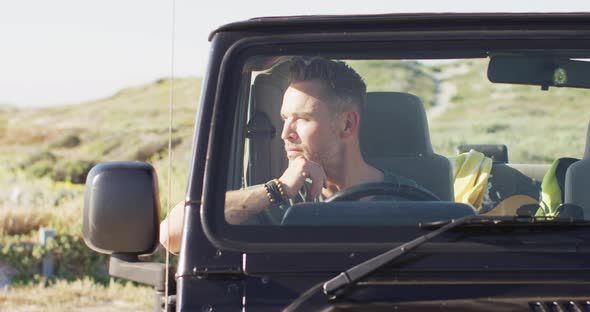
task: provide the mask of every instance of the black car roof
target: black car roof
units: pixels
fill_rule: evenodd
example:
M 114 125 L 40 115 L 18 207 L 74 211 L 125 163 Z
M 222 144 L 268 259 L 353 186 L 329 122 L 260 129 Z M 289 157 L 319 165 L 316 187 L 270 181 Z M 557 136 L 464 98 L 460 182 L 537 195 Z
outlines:
M 441 27 L 449 28 L 458 27 L 462 28 L 469 27 L 479 29 L 520 26 L 537 29 L 545 29 L 557 27 L 561 28 L 590 29 L 590 12 L 573 13 L 436 13 L 402 14 L 356 15 L 321 15 L 274 17 L 261 17 L 223 25 L 211 33 L 209 41 L 219 32 L 249 31 L 270 33 L 274 32 L 337 31 L 344 31 L 348 29 L 356 29 L 383 27 L 389 30 L 396 29 L 431 29 Z

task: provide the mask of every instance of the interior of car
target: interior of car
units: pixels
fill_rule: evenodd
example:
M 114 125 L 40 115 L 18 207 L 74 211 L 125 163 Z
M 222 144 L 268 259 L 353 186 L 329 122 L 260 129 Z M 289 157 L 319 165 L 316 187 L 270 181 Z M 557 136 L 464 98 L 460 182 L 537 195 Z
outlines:
M 528 215 L 556 217 L 557 207 L 548 207 L 544 199 L 544 187 L 553 175 L 561 192 L 558 196 L 560 205 L 571 204 L 580 207 L 583 218 L 590 218 L 590 192 L 585 191 L 590 182 L 590 127 L 586 127 L 586 140 L 579 140 L 579 133 L 566 139 L 572 139 L 572 148 L 559 154 L 539 153 L 535 150 L 543 142 L 550 145 L 561 137 L 543 138 L 541 133 L 534 139 L 519 137 L 526 135 L 513 128 L 535 124 L 534 114 L 542 116 L 546 125 L 535 125 L 544 128 L 564 128 L 559 116 L 551 116 L 554 110 L 526 103 L 527 110 L 518 109 L 519 101 L 546 95 L 553 99 L 583 101 L 586 90 L 571 92 L 572 88 L 561 87 L 588 88 L 590 84 L 581 72 L 587 67 L 587 61 L 564 59 L 564 51 L 557 53 L 559 57 L 532 57 L 528 55 L 496 55 L 492 53 L 480 59 L 418 60 L 350 60 L 351 67 L 361 69 L 381 67 L 375 73 L 397 77 L 387 71 L 418 72 L 409 78 L 417 90 L 418 78 L 428 77 L 436 86 L 432 91 L 434 99 L 423 100 L 409 88 L 396 87 L 395 81 L 389 87 L 369 85 L 374 79 L 364 76 L 368 91 L 360 129 L 361 151 L 365 160 L 374 166 L 411 179 L 432 192 L 442 201 L 470 204 L 477 215 L 514 216 L 523 214 L 523 207 L 528 207 Z M 273 65 L 252 74 L 245 147 L 243 187 L 262 184 L 281 175 L 288 165 L 284 144 L 280 136 L 283 125 L 280 112 L 283 95 L 288 85 L 289 58 L 281 57 L 281 62 L 268 62 Z M 457 160 L 461 154 L 471 158 L 470 152 L 481 154 L 491 165 L 484 179 L 478 208 L 457 195 Z M 491 90 L 490 97 L 496 98 L 485 103 L 486 110 L 472 116 L 473 120 L 461 118 L 461 109 L 454 102 L 469 106 L 469 99 L 461 94 L 462 83 L 469 75 L 480 75 L 471 79 L 477 88 Z M 469 140 L 470 135 L 457 127 L 455 134 L 460 134 L 461 138 L 447 137 L 441 140 L 439 129 L 454 127 L 458 124 L 469 124 L 468 131 L 481 132 L 473 135 L 477 139 Z M 488 116 L 505 112 L 510 116 L 515 114 L 522 120 L 491 123 L 486 127 Z M 452 119 L 450 108 L 433 118 L 431 112 L 443 104 L 457 107 L 456 119 Z M 559 170 L 552 171 L 560 158 L 575 159 Z M 510 103 L 502 104 L 507 88 L 512 88 Z M 590 116 L 587 111 L 580 112 L 579 117 L 586 125 Z M 273 212 L 278 220 L 284 217 L 285 211 Z M 452 86 L 447 80 L 449 76 L 456 80 Z M 585 148 L 578 151 L 573 148 L 585 144 Z M 480 137 L 493 138 L 483 142 Z M 513 147 L 520 150 L 514 154 Z

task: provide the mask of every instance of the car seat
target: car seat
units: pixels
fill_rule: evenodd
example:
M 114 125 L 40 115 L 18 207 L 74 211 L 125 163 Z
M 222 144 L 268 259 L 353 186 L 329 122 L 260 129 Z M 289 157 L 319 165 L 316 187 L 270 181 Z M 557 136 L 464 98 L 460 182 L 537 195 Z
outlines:
M 280 117 L 280 112 L 283 95 L 288 86 L 288 80 L 287 73 L 289 63 L 285 62 L 269 73 L 259 74 L 255 79 L 251 89 L 252 95 L 252 100 L 249 120 L 247 124 L 248 149 L 247 186 L 265 183 L 272 179 L 281 175 L 288 165 L 288 160 L 284 148 L 284 143 L 280 136 L 283 126 L 283 121 Z
M 582 159 L 570 165 L 566 172 L 565 183 L 565 193 L 564 204 L 574 204 L 582 207 L 585 218 L 589 218 L 590 214 L 590 134 L 590 122 L 587 131 L 584 154 Z
M 423 104 L 418 97 L 407 93 L 397 92 L 368 92 L 367 97 L 367 104 L 363 113 L 360 130 L 360 139 L 361 149 L 365 160 L 374 166 L 414 180 L 437 195 L 442 201 L 454 201 L 452 172 L 450 162 L 446 157 L 436 154 L 433 150 L 430 139 L 427 119 Z

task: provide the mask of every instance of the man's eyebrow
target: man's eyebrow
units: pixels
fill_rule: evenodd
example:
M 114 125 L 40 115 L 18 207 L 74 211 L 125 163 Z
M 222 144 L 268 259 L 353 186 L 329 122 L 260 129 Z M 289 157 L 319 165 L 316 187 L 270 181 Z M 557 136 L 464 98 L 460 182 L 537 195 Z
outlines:
M 295 113 L 291 113 L 288 115 L 295 117 L 309 118 L 313 116 L 313 114 L 306 112 L 293 112 Z M 285 114 L 281 113 L 280 115 L 283 120 L 287 119 L 287 117 Z

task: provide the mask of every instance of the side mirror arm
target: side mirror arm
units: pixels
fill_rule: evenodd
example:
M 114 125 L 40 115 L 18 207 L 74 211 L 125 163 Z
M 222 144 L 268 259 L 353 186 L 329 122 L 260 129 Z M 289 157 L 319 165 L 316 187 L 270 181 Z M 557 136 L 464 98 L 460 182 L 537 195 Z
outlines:
M 166 279 L 166 268 L 164 263 L 150 262 L 141 262 L 137 256 L 133 256 L 120 254 L 112 254 L 109 263 L 109 274 L 114 277 L 117 277 L 136 282 L 153 286 L 156 291 L 164 291 Z

